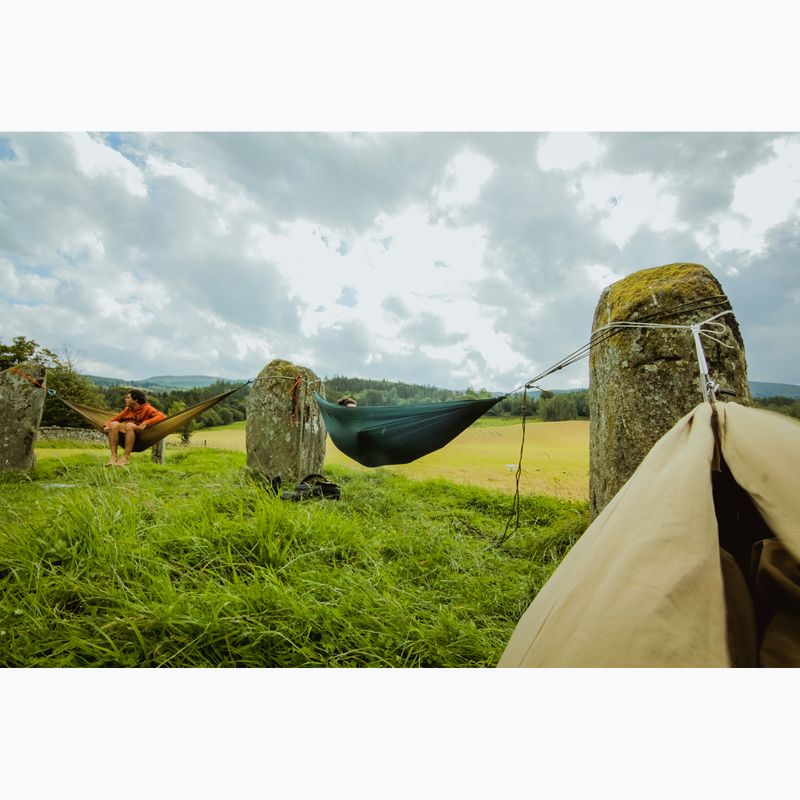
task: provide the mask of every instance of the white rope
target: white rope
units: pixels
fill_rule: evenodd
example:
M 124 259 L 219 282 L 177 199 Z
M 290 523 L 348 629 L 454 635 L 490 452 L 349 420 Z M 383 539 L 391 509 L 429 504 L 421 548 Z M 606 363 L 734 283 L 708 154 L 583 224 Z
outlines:
M 703 336 L 729 349 L 735 349 L 735 345 L 728 344 L 716 337 L 729 333 L 729 328 L 717 319 L 734 312 L 729 308 L 697 323 L 689 324 L 650 323 L 631 320 L 616 321 L 602 326 L 594 330 L 589 343 L 565 358 L 555 366 L 513 390 L 509 394 L 516 392 L 521 388 L 532 388 L 536 382 L 557 371 L 589 356 L 596 339 L 606 331 L 630 328 L 683 330 L 691 333 L 695 338 L 696 353 L 698 357 L 698 364 L 701 374 L 701 386 L 705 400 L 709 399 L 709 391 L 714 397 L 720 389 L 719 385 L 712 381 L 708 373 L 708 369 L 700 337 Z
M 592 338 L 596 338 L 597 334 L 607 329 L 620 328 L 642 328 L 665 329 L 674 329 L 691 330 L 695 327 L 702 328 L 713 323 L 714 332 L 724 334 L 728 329 L 724 324 L 713 322 L 722 316 L 733 313 L 732 310 L 726 310 L 695 324 L 678 324 L 656 323 L 649 323 L 633 321 L 616 321 L 600 327 L 593 332 Z

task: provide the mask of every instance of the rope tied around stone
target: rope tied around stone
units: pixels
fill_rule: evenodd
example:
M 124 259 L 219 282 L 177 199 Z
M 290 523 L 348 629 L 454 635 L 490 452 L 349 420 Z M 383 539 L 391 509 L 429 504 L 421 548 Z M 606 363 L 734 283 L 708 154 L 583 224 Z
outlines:
M 503 535 L 495 542 L 499 546 L 503 544 L 520 528 L 520 482 L 525 440 L 525 425 L 527 398 L 527 389 L 540 387 L 534 385 L 543 378 L 589 356 L 592 348 L 625 329 L 635 328 L 652 329 L 676 329 L 689 331 L 694 337 L 704 401 L 712 403 L 718 394 L 732 394 L 711 379 L 700 338 L 704 336 L 728 348 L 734 348 L 712 334 L 723 335 L 728 332 L 727 326 L 716 320 L 733 312 L 726 295 L 718 295 L 698 301 L 692 301 L 645 317 L 640 320 L 626 320 L 613 322 L 596 329 L 587 344 L 565 357 L 547 370 L 513 390 L 511 394 L 522 388 L 524 392 L 523 397 L 522 434 L 520 452 L 515 479 L 515 492 L 511 510 Z M 703 309 L 727 304 L 728 308 L 697 323 L 687 324 L 647 322 L 653 318 L 661 318 Z M 516 523 L 512 531 L 508 531 L 513 519 Z
M 296 381 L 298 376 L 274 374 L 275 375 L 267 375 L 260 377 L 253 378 L 247 381 L 248 384 L 274 380 L 285 380 Z M 314 380 L 309 380 L 305 379 L 305 384 L 309 386 L 320 384 L 324 384 L 324 380 L 320 379 Z
M 299 423 L 298 411 L 299 403 L 299 393 L 302 382 L 302 375 L 296 375 L 293 384 L 289 392 L 291 400 L 290 411 L 290 422 L 295 425 Z
M 47 389 L 43 380 L 41 379 L 35 379 L 15 367 L 10 367 L 10 371 L 14 372 L 27 380 L 37 388 L 45 390 L 49 396 L 55 396 L 55 390 Z
M 514 389 L 509 394 L 513 393 L 527 386 L 528 388 L 552 374 L 589 356 L 592 348 L 630 327 L 672 327 L 687 328 L 691 326 L 662 323 L 655 323 L 651 321 L 683 314 L 687 314 L 708 309 L 727 306 L 723 312 L 718 313 L 698 324 L 703 325 L 716 319 L 724 314 L 732 312 L 727 296 L 723 294 L 691 301 L 646 315 L 637 320 L 613 322 L 596 329 L 587 343 L 563 358 L 558 362 Z M 726 330 L 725 326 L 720 326 L 722 330 Z M 721 333 L 720 329 L 714 332 Z

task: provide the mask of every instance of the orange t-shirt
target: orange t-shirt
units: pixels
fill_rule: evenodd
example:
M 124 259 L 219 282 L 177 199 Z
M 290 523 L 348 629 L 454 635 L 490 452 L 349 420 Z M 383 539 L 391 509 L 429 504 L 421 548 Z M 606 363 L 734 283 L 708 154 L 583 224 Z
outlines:
M 156 409 L 148 403 L 143 403 L 135 411 L 127 407 L 121 412 L 112 418 L 109 422 L 125 422 L 132 421 L 139 425 L 146 422 L 148 426 L 167 418 L 164 413 Z

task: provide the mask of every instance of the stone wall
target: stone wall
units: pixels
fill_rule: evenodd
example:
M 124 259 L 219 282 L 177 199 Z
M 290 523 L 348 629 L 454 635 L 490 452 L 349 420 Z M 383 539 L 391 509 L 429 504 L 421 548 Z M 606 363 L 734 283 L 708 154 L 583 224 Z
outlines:
M 694 339 L 688 330 L 628 328 L 592 347 L 590 359 L 590 506 L 593 518 L 599 513 L 633 473 L 655 442 L 703 399 Z M 678 263 L 636 272 L 606 288 L 599 299 L 594 317 L 593 332 L 614 321 L 648 321 L 685 325 L 698 323 L 723 310 L 731 308 L 719 282 L 705 267 L 696 264 Z M 730 314 L 718 319 L 725 327 L 725 333 L 717 336 L 726 346 L 703 337 L 703 346 L 711 377 L 723 387 L 735 392 L 737 402 L 747 405 L 751 403 L 743 341 L 735 317 Z M 661 316 L 668 310 L 694 301 L 707 307 Z
M 106 443 L 108 438 L 102 433 L 95 429 L 91 429 L 60 427 L 52 427 L 44 426 L 39 428 L 38 433 L 38 438 L 42 440 L 75 440 L 80 441 Z

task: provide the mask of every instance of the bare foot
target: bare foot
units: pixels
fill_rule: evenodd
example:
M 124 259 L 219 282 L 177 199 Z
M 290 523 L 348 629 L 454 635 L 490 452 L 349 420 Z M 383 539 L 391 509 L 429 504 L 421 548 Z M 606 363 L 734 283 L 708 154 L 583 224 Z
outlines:
M 113 466 L 126 466 L 129 464 L 129 460 L 125 458 L 123 458 L 113 463 Z
M 109 462 L 104 466 L 108 467 L 114 466 L 117 464 L 117 460 L 113 458 L 111 458 Z

